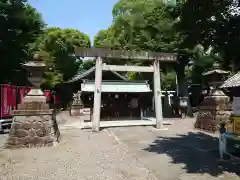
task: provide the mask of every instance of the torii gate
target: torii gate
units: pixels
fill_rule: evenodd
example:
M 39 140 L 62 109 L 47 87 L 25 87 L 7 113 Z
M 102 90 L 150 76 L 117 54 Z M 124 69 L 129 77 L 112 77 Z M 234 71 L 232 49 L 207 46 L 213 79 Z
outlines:
M 162 104 L 161 95 L 160 69 L 160 61 L 176 62 L 177 58 L 177 53 L 169 53 L 149 52 L 137 51 L 115 50 L 111 50 L 99 48 L 83 48 L 77 47 L 75 50 L 75 55 L 81 57 L 96 57 L 95 83 L 94 99 L 93 118 L 92 125 L 92 129 L 94 132 L 98 132 L 100 127 L 101 98 L 102 75 L 102 71 L 107 71 L 112 70 L 110 71 L 139 72 L 153 72 L 154 76 L 154 94 L 155 102 L 156 124 L 156 128 L 159 129 L 163 128 Z M 125 66 L 103 64 L 103 58 L 129 59 L 148 60 L 153 61 L 153 66 L 133 66 L 123 65 Z

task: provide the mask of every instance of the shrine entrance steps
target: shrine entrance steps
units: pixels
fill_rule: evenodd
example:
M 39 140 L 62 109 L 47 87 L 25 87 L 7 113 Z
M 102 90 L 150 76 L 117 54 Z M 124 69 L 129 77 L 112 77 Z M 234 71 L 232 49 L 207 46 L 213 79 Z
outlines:
M 134 119 L 127 118 L 123 118 L 111 120 L 105 119 L 101 119 L 100 124 L 100 128 L 115 127 L 120 127 L 139 126 L 151 126 L 155 127 L 156 123 L 156 118 L 154 117 L 142 117 L 142 119 L 138 118 Z M 62 124 L 60 128 L 61 129 L 76 129 L 74 128 L 81 129 L 91 129 L 92 127 L 92 122 L 88 120 L 90 118 L 87 116 L 68 116 L 70 115 L 66 112 L 67 113 L 62 113 L 62 118 L 65 119 L 65 123 Z M 164 118 L 163 121 L 163 125 L 167 126 L 172 125 L 175 120 L 176 122 L 176 118 Z

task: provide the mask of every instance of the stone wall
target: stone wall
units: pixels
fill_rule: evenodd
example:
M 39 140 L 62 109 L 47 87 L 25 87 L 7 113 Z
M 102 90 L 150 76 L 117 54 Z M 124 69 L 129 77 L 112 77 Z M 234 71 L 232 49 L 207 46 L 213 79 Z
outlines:
M 51 115 L 23 116 L 16 116 L 14 117 L 11 129 L 9 133 L 9 137 L 5 145 L 6 148 L 14 148 L 33 147 L 52 146 L 54 141 L 55 141 L 55 135 L 53 127 L 52 114 Z

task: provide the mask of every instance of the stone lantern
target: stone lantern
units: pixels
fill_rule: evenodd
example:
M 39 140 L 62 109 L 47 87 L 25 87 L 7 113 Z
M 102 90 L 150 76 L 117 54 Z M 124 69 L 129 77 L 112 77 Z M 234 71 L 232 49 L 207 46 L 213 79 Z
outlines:
M 50 108 L 49 110 L 49 106 L 46 102 L 46 98 L 40 88 L 43 79 L 42 75 L 44 71 L 45 67 L 45 63 L 35 56 L 34 60 L 23 64 L 23 67 L 27 70 L 29 75 L 28 79 L 33 86 L 28 94 L 23 98 L 22 103 L 18 105 L 18 109 L 13 112 L 14 117 L 13 118 L 13 122 L 10 131 L 9 136 L 5 145 L 7 149 L 8 148 L 32 147 L 49 146 L 53 145 L 54 140 L 55 128 L 53 130 L 53 112 Z
M 229 97 L 225 95 L 225 93 L 220 89 L 220 85 L 223 83 L 226 76 L 229 72 L 220 69 L 218 63 L 214 63 L 213 68 L 213 69 L 203 74 L 205 78 L 208 82 L 208 84 L 210 87 L 210 91 L 204 99 L 200 106 L 198 110 L 198 114 L 195 125 L 195 128 L 201 129 L 210 132 L 215 132 L 220 129 L 219 128 L 220 123 L 225 121 L 229 119 L 230 113 L 228 110 L 229 104 Z
M 33 86 L 31 90 L 28 95 L 42 96 L 43 94 L 43 93 L 40 88 L 40 86 L 42 82 L 43 78 L 42 76 L 46 66 L 44 62 L 36 55 L 35 56 L 33 61 L 26 62 L 28 63 L 23 64 L 23 67 L 27 70 L 28 74 L 28 79 Z

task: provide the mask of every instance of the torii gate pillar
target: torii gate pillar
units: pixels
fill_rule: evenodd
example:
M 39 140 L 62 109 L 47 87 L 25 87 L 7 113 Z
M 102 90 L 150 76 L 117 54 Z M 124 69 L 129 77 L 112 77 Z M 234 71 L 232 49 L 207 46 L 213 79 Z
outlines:
M 94 132 L 98 132 L 99 130 L 100 124 L 100 120 L 101 102 L 101 96 L 102 78 L 102 58 L 100 57 L 99 56 L 96 60 L 95 80 L 95 84 L 94 99 L 93 116 L 92 125 L 92 129 Z
M 162 107 L 161 90 L 160 72 L 160 64 L 159 60 L 155 60 L 154 63 L 154 92 L 155 106 L 156 122 L 156 128 L 158 129 L 162 129 L 163 127 L 163 122 Z

